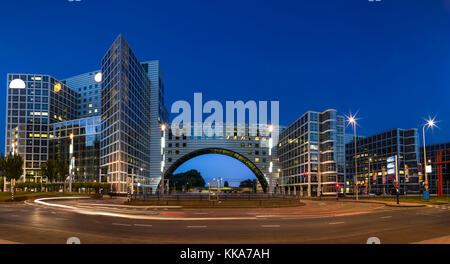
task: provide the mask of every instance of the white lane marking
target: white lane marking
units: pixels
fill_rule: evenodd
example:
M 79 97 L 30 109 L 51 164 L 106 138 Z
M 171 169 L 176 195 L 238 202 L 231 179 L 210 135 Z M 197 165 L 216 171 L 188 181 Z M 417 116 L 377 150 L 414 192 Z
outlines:
M 187 228 L 207 228 L 207 226 L 187 226 Z
M 391 216 L 383 216 L 385 217 L 381 217 L 381 219 L 388 219 L 393 217 Z
M 280 228 L 280 225 L 261 225 L 262 228 Z
M 151 227 L 154 225 L 140 224 L 134 224 L 134 226 L 139 227 Z
M 331 223 L 328 224 L 332 225 L 336 225 L 343 224 L 346 222 L 335 222 Z
M 131 224 L 127 224 L 117 223 L 112 223 L 112 225 L 117 226 L 131 226 Z

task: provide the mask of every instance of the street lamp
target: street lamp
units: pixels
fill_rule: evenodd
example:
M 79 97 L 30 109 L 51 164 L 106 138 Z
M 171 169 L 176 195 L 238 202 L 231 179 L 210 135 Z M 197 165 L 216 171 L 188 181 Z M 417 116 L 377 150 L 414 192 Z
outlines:
M 432 119 L 430 118 L 428 119 L 426 124 L 423 125 L 423 142 L 424 156 L 424 160 L 425 178 L 424 187 L 426 192 L 428 192 L 429 188 L 428 176 L 427 169 L 427 162 L 426 145 L 426 141 L 425 128 L 432 128 L 436 126 L 436 120 L 435 122 L 436 117 Z
M 368 179 L 369 189 L 368 194 L 370 198 L 371 188 L 371 184 L 372 180 L 371 176 L 373 177 L 371 170 L 371 164 L 373 160 L 371 159 L 373 158 L 369 158 L 369 170 Z
M 354 152 L 355 168 L 355 172 L 354 176 L 355 186 L 356 200 L 359 200 L 358 195 L 359 190 L 358 189 L 357 167 L 357 141 L 356 130 L 357 122 L 356 115 L 350 114 L 351 115 L 347 117 L 348 125 L 352 125 L 354 130 Z
M 164 173 L 165 161 L 165 141 L 166 129 L 166 125 L 162 123 L 161 128 L 162 133 L 161 140 L 161 176 L 160 189 L 160 193 L 163 193 L 164 195 L 165 185 Z
M 272 154 L 273 144 L 273 140 L 272 136 L 273 130 L 274 129 L 273 125 L 269 125 L 268 128 L 269 133 L 270 131 L 269 138 L 269 157 L 270 161 L 269 170 L 269 194 L 273 194 L 273 158 Z
M 69 191 L 71 194 L 72 190 L 72 186 L 73 168 L 74 164 L 73 149 L 73 145 L 74 135 L 72 134 L 70 134 L 70 139 L 71 141 L 69 151 L 70 156 L 69 157 L 70 162 L 69 169 Z

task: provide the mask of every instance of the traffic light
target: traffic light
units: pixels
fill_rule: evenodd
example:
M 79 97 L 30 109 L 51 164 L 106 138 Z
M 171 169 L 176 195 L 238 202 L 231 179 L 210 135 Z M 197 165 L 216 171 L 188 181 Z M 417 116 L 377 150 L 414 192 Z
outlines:
M 276 182 L 276 187 L 279 187 L 279 182 Z
M 340 188 L 340 184 L 336 184 L 335 186 L 338 191 Z

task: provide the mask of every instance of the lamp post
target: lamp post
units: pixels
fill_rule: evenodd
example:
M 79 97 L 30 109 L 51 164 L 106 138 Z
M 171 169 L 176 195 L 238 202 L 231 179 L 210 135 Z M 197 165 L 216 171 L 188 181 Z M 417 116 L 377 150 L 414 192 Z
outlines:
M 69 169 L 69 191 L 71 194 L 72 190 L 72 186 L 73 168 L 74 164 L 73 149 L 73 143 L 74 135 L 72 134 L 70 134 L 70 139 L 71 141 L 69 149 L 69 158 L 70 162 Z
M 273 130 L 274 129 L 273 125 L 269 125 L 268 128 L 270 134 L 269 135 L 269 157 L 270 161 L 269 170 L 269 194 L 272 195 L 273 193 L 273 158 L 272 154 L 273 144 L 273 140 L 272 136 Z
M 166 126 L 167 125 L 163 124 L 161 126 L 162 137 L 161 135 L 161 176 L 160 189 L 160 193 L 164 194 L 165 190 L 164 168 L 165 164 L 165 140 L 166 130 Z
M 356 115 L 352 115 L 352 114 L 348 117 L 348 121 L 349 125 L 352 125 L 354 130 L 354 154 L 355 168 L 355 172 L 354 176 L 355 186 L 356 200 L 359 200 L 358 193 L 359 192 L 358 187 L 357 168 L 357 143 L 356 128 L 357 122 Z
M 424 158 L 424 162 L 425 178 L 424 187 L 426 192 L 430 191 L 429 190 L 429 186 L 427 168 L 427 162 L 426 145 L 426 141 L 425 128 L 432 128 L 436 126 L 436 123 L 435 118 L 431 119 L 431 117 L 423 127 L 423 140 Z
M 371 169 L 372 158 L 369 158 L 369 171 L 368 180 L 369 188 L 368 195 L 370 199 L 371 188 L 371 184 L 372 180 L 371 175 L 372 174 Z

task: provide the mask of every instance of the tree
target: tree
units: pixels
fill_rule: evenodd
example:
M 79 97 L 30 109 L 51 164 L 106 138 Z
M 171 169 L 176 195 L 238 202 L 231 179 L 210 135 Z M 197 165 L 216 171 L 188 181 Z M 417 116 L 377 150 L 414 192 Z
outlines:
M 184 185 L 185 186 L 189 188 L 204 187 L 205 187 L 205 181 L 201 175 L 197 170 L 191 170 L 189 171 L 169 176 L 169 183 L 171 187 L 175 186 L 176 190 L 180 191 L 182 190 Z
M 22 176 L 23 172 L 24 161 L 22 157 L 19 155 L 10 153 L 8 156 L 1 155 L 0 160 L 0 172 L 1 170 L 3 176 L 6 177 L 6 180 L 11 182 L 11 186 L 12 200 L 14 200 L 15 185 L 15 181 L 19 179 Z
M 229 186 L 229 182 L 227 181 L 224 182 L 224 187 L 228 188 Z
M 241 188 L 251 188 L 255 193 L 256 191 L 257 181 L 256 179 L 252 180 L 251 179 L 247 179 L 247 180 L 241 182 L 239 186 Z
M 58 179 L 59 167 L 59 165 L 57 161 L 53 160 L 48 160 L 47 162 L 42 164 L 41 167 L 41 172 L 43 176 L 47 177 L 50 182 L 53 183 Z
M 69 161 L 65 160 L 59 160 L 57 161 L 58 171 L 58 180 L 61 182 L 65 182 L 66 179 L 70 172 L 70 170 Z

